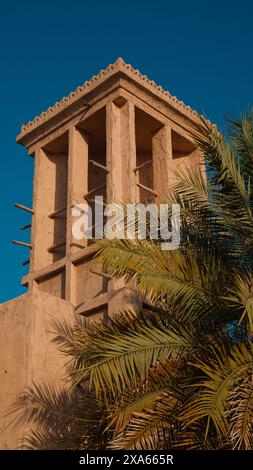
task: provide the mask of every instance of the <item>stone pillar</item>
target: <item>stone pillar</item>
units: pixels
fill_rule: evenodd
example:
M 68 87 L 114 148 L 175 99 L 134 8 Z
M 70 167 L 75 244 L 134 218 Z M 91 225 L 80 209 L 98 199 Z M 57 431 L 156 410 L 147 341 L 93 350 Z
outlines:
M 35 271 L 48 265 L 51 263 L 51 255 L 47 251 L 51 243 L 54 224 L 54 221 L 48 217 L 50 213 L 54 211 L 55 189 L 55 169 L 53 164 L 46 156 L 42 149 L 38 149 L 35 153 L 34 193 L 33 200 L 33 212 L 31 242 L 33 246 L 30 271 Z
M 170 181 L 170 171 L 172 159 L 171 127 L 164 125 L 154 135 L 152 141 L 153 160 L 154 182 L 154 188 L 158 195 L 156 202 L 159 203 L 166 202 L 169 191 Z
M 107 198 L 109 202 L 134 202 L 136 198 L 137 187 L 136 186 L 136 177 L 134 171 L 136 164 L 135 122 L 135 111 L 133 103 L 121 99 L 114 102 L 109 102 L 106 108 L 106 125 L 107 147 L 107 165 L 110 170 L 107 179 Z
M 72 233 L 73 222 L 78 219 L 78 216 L 73 216 L 72 213 L 73 206 L 80 204 L 85 204 L 84 194 L 88 192 L 88 138 L 85 134 L 74 127 L 69 130 L 69 142 L 68 165 L 68 177 L 67 200 L 67 226 L 66 249 L 67 256 L 74 253 L 87 246 L 87 240 L 83 239 L 79 240 L 75 239 Z M 75 270 L 73 265 L 69 260 L 66 264 L 65 295 L 66 299 L 75 304 Z M 80 211 L 80 217 L 82 214 Z
M 70 301 L 74 306 L 76 303 L 76 289 L 75 272 L 75 268 L 72 262 L 71 261 L 67 261 L 65 271 L 65 300 L 66 300 Z
M 88 192 L 88 137 L 82 132 L 74 127 L 69 130 L 69 143 L 68 166 L 68 179 L 67 202 L 67 254 L 71 254 L 87 246 L 87 240 L 84 239 L 80 240 L 75 240 L 72 233 L 73 222 L 78 218 L 72 215 L 72 209 L 74 205 L 82 203 L 82 204 L 86 203 L 83 195 Z
M 121 111 L 119 107 L 113 102 L 109 102 L 106 107 L 106 163 L 109 170 L 107 177 L 107 202 L 110 203 L 118 202 L 122 202 L 123 194 L 123 180 L 121 150 Z
M 136 183 L 137 183 L 137 178 L 134 169 L 136 166 L 136 144 L 135 121 L 135 107 L 133 103 L 128 101 L 121 107 L 121 154 L 123 170 L 123 193 L 124 201 L 129 202 L 137 202 L 137 198 L 138 190 Z
M 135 112 L 133 103 L 120 99 L 114 102 L 108 102 L 106 109 L 106 118 L 107 164 L 109 171 L 107 178 L 107 202 L 117 202 L 121 203 L 134 202 L 136 199 L 136 177 L 134 171 L 136 164 L 135 124 L 134 116 Z M 135 290 L 126 286 L 123 280 L 110 280 L 108 284 L 108 289 L 112 294 L 108 303 L 108 314 L 122 311 L 123 309 L 140 308 L 140 302 Z
M 34 212 L 32 216 L 31 235 L 30 239 L 33 246 L 33 248 L 30 252 L 30 267 L 29 271 L 32 272 L 35 270 L 36 262 L 35 256 L 36 256 L 37 243 L 36 236 L 36 230 L 38 209 L 38 186 L 40 161 L 38 160 L 40 159 L 39 155 L 40 151 L 36 150 L 34 156 L 34 165 L 33 188 L 33 200 L 32 204 Z M 28 287 L 30 291 L 34 283 L 30 282 L 28 286 Z

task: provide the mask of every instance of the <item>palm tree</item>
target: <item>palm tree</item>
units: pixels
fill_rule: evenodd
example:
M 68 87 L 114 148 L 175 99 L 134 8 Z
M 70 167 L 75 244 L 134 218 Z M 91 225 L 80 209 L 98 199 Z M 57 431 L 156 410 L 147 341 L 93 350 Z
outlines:
M 179 250 L 167 251 L 161 249 L 159 240 L 100 240 L 96 257 L 103 265 L 103 270 L 116 279 L 123 279 L 134 284 L 142 296 L 149 301 L 150 307 L 138 312 L 118 312 L 105 323 L 77 323 L 72 331 L 64 324 L 58 325 L 58 340 L 63 351 L 71 358 L 71 375 L 77 387 L 89 383 L 90 394 L 104 406 L 95 426 L 102 426 L 105 439 L 103 445 L 115 449 L 169 449 L 173 448 L 198 449 L 253 449 L 253 441 L 253 212 L 252 182 L 253 178 L 253 112 L 238 121 L 231 121 L 231 134 L 227 139 L 214 127 L 203 120 L 196 129 L 196 142 L 203 153 L 208 170 L 206 179 L 200 167 L 189 170 L 182 168 L 177 171 L 177 180 L 168 198 L 170 204 L 179 203 L 181 207 L 181 244 Z

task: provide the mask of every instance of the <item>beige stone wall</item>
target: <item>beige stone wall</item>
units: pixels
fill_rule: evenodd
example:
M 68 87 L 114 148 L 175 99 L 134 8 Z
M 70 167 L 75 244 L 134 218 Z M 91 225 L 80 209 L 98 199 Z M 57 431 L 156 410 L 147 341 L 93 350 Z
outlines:
M 58 350 L 52 340 L 54 336 L 50 323 L 51 318 L 64 318 L 71 322 L 73 321 L 73 308 L 71 303 L 37 290 L 33 290 L 29 293 L 0 305 L 0 419 L 1 423 L 0 442 L 0 449 L 15 449 L 19 444 L 25 429 L 10 428 L 4 429 L 11 418 L 3 416 L 19 393 L 23 391 L 25 387 L 33 382 L 40 382 L 45 380 L 54 385 L 62 383 L 65 378 L 64 364 L 66 359 Z

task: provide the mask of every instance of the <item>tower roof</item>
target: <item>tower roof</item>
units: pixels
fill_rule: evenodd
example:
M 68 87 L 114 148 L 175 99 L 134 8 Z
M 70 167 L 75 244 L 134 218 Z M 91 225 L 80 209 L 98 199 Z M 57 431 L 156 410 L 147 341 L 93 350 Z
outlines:
M 126 64 L 122 58 L 118 58 L 114 63 L 109 65 L 105 70 L 101 70 L 98 74 L 93 76 L 90 80 L 86 81 L 67 96 L 62 98 L 59 102 L 57 102 L 32 120 L 26 123 L 21 125 L 20 133 L 17 138 L 17 141 L 22 141 L 22 138 L 63 111 L 70 106 L 74 104 L 108 79 L 113 76 L 120 73 L 129 79 L 142 86 L 149 92 L 166 102 L 175 110 L 186 116 L 190 119 L 194 121 L 199 117 L 199 114 L 189 106 L 187 106 L 181 101 L 150 79 L 145 75 L 141 74 L 139 70 L 133 68 L 130 64 Z

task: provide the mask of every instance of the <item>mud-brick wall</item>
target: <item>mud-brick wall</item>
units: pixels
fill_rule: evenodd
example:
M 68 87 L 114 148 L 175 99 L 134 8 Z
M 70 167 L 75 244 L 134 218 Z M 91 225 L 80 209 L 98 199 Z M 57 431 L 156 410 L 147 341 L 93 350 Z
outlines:
M 27 294 L 0 305 L 0 424 L 0 449 L 15 449 L 20 445 L 25 429 L 11 428 L 5 426 L 11 419 L 4 416 L 9 407 L 23 389 L 34 382 L 46 381 L 54 385 L 62 383 L 65 374 L 64 365 L 66 359 L 58 350 L 56 346 L 52 341 L 54 335 L 50 326 L 50 320 L 54 318 L 64 318 L 71 322 L 73 321 L 73 307 L 71 303 L 38 290 L 34 290 Z

